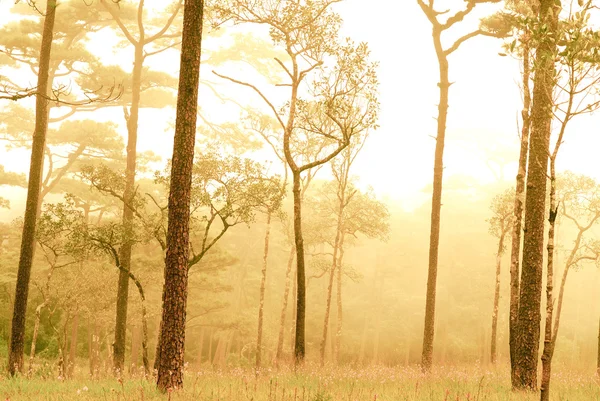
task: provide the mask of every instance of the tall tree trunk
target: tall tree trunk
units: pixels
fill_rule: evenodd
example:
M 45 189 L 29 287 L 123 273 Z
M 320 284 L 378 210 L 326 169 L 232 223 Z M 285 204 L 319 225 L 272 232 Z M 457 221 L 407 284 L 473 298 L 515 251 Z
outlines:
M 447 117 L 449 102 L 449 70 L 448 61 L 441 43 L 441 27 L 434 25 L 433 34 L 434 44 L 438 59 L 440 80 L 439 85 L 440 96 L 438 110 L 437 127 L 434 166 L 431 220 L 429 258 L 426 300 L 423 344 L 421 368 L 425 372 L 430 372 L 432 364 L 435 321 L 435 311 L 436 289 L 440 227 L 443 174 L 443 158 Z
M 125 188 L 123 196 L 127 203 L 123 205 L 123 226 L 128 237 L 133 228 L 134 213 L 131 204 L 135 195 L 135 181 L 137 150 L 137 138 L 141 85 L 141 77 L 144 57 L 143 50 L 143 30 L 141 30 L 139 42 L 135 46 L 134 66 L 132 73 L 132 98 L 131 107 L 129 113 L 124 108 L 128 131 L 127 154 L 127 159 L 125 175 Z M 131 270 L 132 241 L 128 238 L 123 244 L 120 250 L 119 258 L 124 270 L 120 270 L 118 283 L 116 309 L 115 334 L 113 363 L 116 374 L 124 373 L 128 300 L 129 277 L 127 272 Z
M 159 355 L 157 386 L 162 391 L 183 387 L 183 377 L 188 274 L 189 228 L 191 185 L 195 140 L 198 99 L 198 94 L 204 0 L 190 0 L 185 2 L 184 10 L 179 85 L 178 90 L 177 107 L 168 210 L 167 251 L 165 261 L 165 281 L 163 293 L 163 305 Z
M 35 246 L 35 238 L 37 214 L 41 184 L 46 136 L 48 125 L 48 102 L 47 98 L 49 79 L 49 68 L 57 1 L 49 0 L 47 2 L 42 34 L 39 62 L 36 101 L 36 120 L 33 136 L 27 194 L 16 286 L 11 332 L 11 337 L 8 362 L 8 370 L 10 375 L 15 375 L 16 372 L 22 372 L 23 363 L 25 324 L 30 276 Z
M 527 176 L 527 185 L 525 209 L 525 226 L 522 269 L 520 288 L 518 323 L 518 335 L 515 340 L 517 345 L 515 367 L 515 388 L 533 390 L 537 389 L 537 371 L 540 335 L 541 303 L 543 260 L 545 207 L 549 150 L 550 124 L 552 119 L 552 96 L 554 85 L 556 45 L 554 35 L 556 30 L 560 1 L 550 0 L 541 0 L 540 5 L 539 20 L 548 27 L 548 34 L 543 36 L 538 45 L 536 53 L 533 99 L 531 118 L 531 135 Z
M 280 326 L 279 330 L 277 346 L 276 357 L 274 358 L 278 364 L 282 356 L 284 339 L 286 314 L 288 303 L 289 294 L 291 285 L 291 275 L 295 252 L 295 248 L 292 246 L 290 250 L 286 272 L 285 286 L 284 291 L 283 297 L 282 308 L 280 318 Z
M 300 187 L 301 180 L 299 171 L 293 171 L 293 190 L 294 212 L 294 227 L 297 270 L 297 296 L 294 352 L 294 360 L 296 364 L 301 363 L 305 356 L 305 312 L 306 300 L 304 246 L 301 222 L 302 222 L 301 213 L 302 199 Z
M 345 234 L 346 233 L 342 232 L 341 238 L 339 246 L 339 257 L 337 265 L 337 320 L 335 341 L 334 354 L 334 358 L 333 356 L 334 363 L 338 363 L 340 354 L 342 330 L 343 316 L 342 293 L 342 272 L 343 266 L 344 246 Z
M 498 246 L 496 258 L 496 271 L 495 284 L 494 301 L 492 317 L 491 342 L 491 358 L 490 360 L 492 364 L 496 365 L 497 349 L 497 328 L 499 304 L 500 292 L 500 286 L 501 266 L 502 256 L 504 249 L 504 244 L 505 234 L 504 227 L 502 227 L 502 232 L 500 236 Z
M 261 364 L 262 343 L 263 327 L 264 304 L 266 285 L 268 256 L 269 248 L 269 243 L 271 224 L 271 212 L 269 211 L 267 215 L 267 222 L 264 245 L 262 273 L 261 278 L 259 306 L 258 325 L 256 356 L 256 369 L 259 369 Z
M 511 382 L 513 387 L 516 387 L 517 379 L 515 372 L 516 361 L 515 357 L 517 325 L 518 324 L 520 265 L 521 237 L 523 214 L 523 208 L 525 196 L 525 181 L 527 165 L 530 130 L 530 114 L 531 102 L 530 83 L 529 85 L 531 71 L 530 66 L 530 61 L 529 32 L 525 31 L 522 38 L 523 48 L 523 91 L 524 95 L 523 108 L 521 113 L 522 117 L 522 127 L 516 187 L 514 210 L 514 224 L 512 228 L 511 254 L 510 275 L 510 299 L 509 322 L 509 348 L 511 367 Z
M 332 297 L 333 293 L 333 287 L 334 279 L 336 275 L 339 248 L 342 232 L 343 214 L 345 203 L 345 194 L 343 189 L 338 194 L 339 201 L 337 217 L 336 237 L 334 241 L 332 261 L 327 293 L 326 307 L 324 319 L 323 332 L 320 348 L 320 362 L 321 366 L 324 366 L 325 360 L 325 350 L 326 346 Z

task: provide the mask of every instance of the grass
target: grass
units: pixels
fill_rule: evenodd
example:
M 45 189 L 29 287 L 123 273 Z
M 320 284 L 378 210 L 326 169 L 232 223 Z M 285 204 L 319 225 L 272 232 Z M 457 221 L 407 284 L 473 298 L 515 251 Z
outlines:
M 320 369 L 309 364 L 296 373 L 286 370 L 265 369 L 258 375 L 247 369 L 187 371 L 183 390 L 161 395 L 155 388 L 154 381 L 141 378 L 127 378 L 121 381 L 108 377 L 93 379 L 86 377 L 85 372 L 77 372 L 73 379 L 68 380 L 52 377 L 35 377 L 31 379 L 22 376 L 10 379 L 5 376 L 0 377 L 0 400 L 12 401 L 31 400 L 116 400 L 172 400 L 293 401 L 353 401 L 357 400 L 374 401 L 394 400 L 403 401 L 494 401 L 498 400 L 531 401 L 540 399 L 538 393 L 515 393 L 511 391 L 506 367 L 497 370 L 472 367 L 437 367 L 430 376 L 423 376 L 417 367 L 390 367 L 376 366 L 362 369 L 348 368 L 332 368 Z M 593 375 L 571 372 L 566 369 L 553 374 L 551 399 L 558 401 L 589 401 L 600 400 L 600 386 Z

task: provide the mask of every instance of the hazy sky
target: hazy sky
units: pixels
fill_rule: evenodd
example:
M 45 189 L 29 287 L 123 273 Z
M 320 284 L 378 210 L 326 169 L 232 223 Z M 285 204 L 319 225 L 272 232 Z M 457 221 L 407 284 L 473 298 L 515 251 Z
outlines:
M 438 67 L 431 39 L 431 26 L 414 0 L 347 0 L 335 7 L 344 19 L 343 35 L 350 36 L 355 40 L 368 42 L 372 50 L 372 59 L 380 61 L 380 129 L 372 135 L 357 162 L 355 171 L 364 183 L 372 185 L 380 196 L 390 197 L 409 207 L 428 199 L 430 195 L 419 191 L 432 181 L 433 152 L 435 144 L 433 137 L 436 129 Z M 519 62 L 511 57 L 500 57 L 501 40 L 481 37 L 469 41 L 450 57 L 450 78 L 455 84 L 451 87 L 445 163 L 445 178 L 455 174 L 471 175 L 484 182 L 496 179 L 485 163 L 484 147 L 490 150 L 512 148 L 513 161 L 518 158 L 517 118 L 521 105 L 519 85 Z M 558 160 L 559 169 L 570 169 L 600 178 L 595 157 L 600 141 L 597 134 L 600 121 L 597 116 L 582 116 L 572 123 Z M 147 130 L 155 130 L 151 116 L 163 117 L 169 114 L 146 110 L 141 113 L 139 150 L 152 149 L 168 157 L 171 151 L 168 145 L 172 139 L 172 132 L 161 132 L 160 137 L 143 135 Z M 446 43 L 477 26 L 477 16 L 493 11 L 498 6 L 478 6 L 479 11 L 475 17 L 455 26 Z M 460 0 L 438 0 L 440 9 L 449 8 L 459 11 L 465 2 Z M 0 24 L 11 18 L 8 10 L 13 1 L 0 0 Z M 101 113 L 102 118 L 113 119 L 124 128 L 120 111 L 113 114 Z M 506 168 L 506 179 L 512 182 L 516 167 L 514 163 Z M 167 69 L 177 71 L 179 59 L 175 57 Z M 214 79 L 207 68 L 200 71 L 204 78 Z M 18 169 L 26 171 L 28 163 Z

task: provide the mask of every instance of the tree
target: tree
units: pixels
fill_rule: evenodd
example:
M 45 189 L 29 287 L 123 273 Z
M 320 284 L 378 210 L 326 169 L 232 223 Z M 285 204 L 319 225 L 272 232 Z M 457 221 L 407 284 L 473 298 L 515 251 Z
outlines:
M 475 0 L 467 0 L 466 8 L 449 17 L 443 22 L 439 21 L 439 16 L 446 13 L 435 10 L 434 0 L 430 0 L 426 3 L 422 0 L 416 0 L 432 26 L 432 36 L 439 67 L 440 81 L 438 85 L 440 93 L 438 106 L 437 129 L 434 164 L 430 239 L 429 260 L 426 299 L 422 360 L 421 364 L 424 372 L 429 372 L 432 366 L 435 314 L 435 304 L 440 226 L 443 173 L 443 158 L 445 142 L 446 125 L 449 103 L 449 89 L 451 84 L 449 80 L 449 66 L 448 57 L 454 52 L 466 41 L 478 35 L 497 36 L 480 28 L 461 37 L 448 48 L 444 48 L 442 41 L 442 35 L 457 23 L 461 22 L 466 16 L 470 14 L 478 3 L 496 3 L 500 0 L 479 1 Z
M 163 308 L 160 326 L 157 387 L 162 391 L 183 387 L 183 378 L 188 271 L 190 202 L 198 100 L 198 92 L 204 6 L 204 0 L 194 0 L 185 2 L 184 10 L 177 109 L 169 196 L 167 244 L 165 263 L 165 282 L 163 292 Z
M 124 105 L 124 113 L 127 126 L 128 137 L 127 144 L 127 165 L 125 171 L 125 186 L 123 196 L 126 202 L 134 197 L 137 151 L 137 136 L 139 113 L 141 102 L 143 64 L 146 58 L 150 55 L 159 53 L 170 46 L 168 45 L 161 49 L 154 49 L 150 53 L 144 50 L 156 41 L 169 36 L 168 31 L 180 8 L 182 1 L 178 1 L 173 11 L 164 25 L 159 27 L 155 33 L 148 36 L 143 22 L 144 0 L 139 2 L 136 14 L 138 35 L 136 39 L 131 33 L 131 29 L 126 26 L 120 16 L 128 10 L 120 10 L 121 5 L 103 0 L 101 4 L 112 16 L 124 35 L 134 48 L 134 56 L 133 69 L 131 75 L 131 105 L 128 110 Z M 119 262 L 122 267 L 120 271 L 117 292 L 114 351 L 114 368 L 116 373 L 122 372 L 124 367 L 128 296 L 128 287 L 131 265 L 132 243 L 125 242 L 120 248 Z M 133 224 L 134 217 L 133 210 L 124 203 L 123 208 L 123 223 L 126 229 Z
M 296 254 L 297 308 L 294 356 L 296 363 L 302 362 L 305 354 L 305 325 L 306 291 L 304 240 L 302 234 L 302 213 L 301 176 L 304 172 L 328 162 L 338 155 L 349 143 L 353 136 L 375 125 L 378 106 L 375 93 L 377 83 L 375 65 L 368 61 L 369 51 L 365 43 L 356 46 L 350 41 L 341 45 L 337 37 L 341 18 L 329 9 L 337 0 L 304 1 L 297 3 L 287 3 L 282 7 L 277 3 L 266 2 L 259 8 L 248 0 L 235 0 L 225 6 L 216 7 L 222 19 L 241 23 L 264 24 L 269 25 L 271 38 L 274 44 L 283 48 L 288 58 L 287 62 L 276 59 L 289 82 L 280 85 L 291 89 L 282 109 L 278 109 L 265 93 L 255 85 L 216 73 L 220 77 L 253 90 L 262 98 L 277 120 L 283 133 L 283 150 L 286 162 L 292 174 L 294 209 L 294 233 Z M 305 160 L 293 152 L 298 144 L 316 143 L 325 142 L 322 153 L 312 160 Z M 324 68 L 328 59 L 334 60 L 330 69 Z M 303 91 L 308 93 L 308 98 L 302 99 Z
M 575 268 L 585 261 L 594 261 L 598 263 L 600 256 L 600 242 L 583 239 L 585 234 L 598 223 L 600 216 L 600 186 L 592 178 L 567 172 L 559 180 L 557 185 L 561 202 L 561 215 L 577 228 L 577 234 L 572 247 L 566 260 L 561 281 L 557 301 L 553 296 L 554 268 L 552 261 L 553 257 L 550 252 L 554 252 L 553 242 L 554 230 L 552 224 L 556 217 L 558 210 L 551 211 L 550 219 L 551 225 L 550 232 L 551 236 L 548 243 L 549 256 L 547 274 L 547 295 L 545 336 L 542 358 L 542 374 L 540 400 L 548 401 L 550 392 L 551 365 L 557 338 L 564 296 L 565 286 L 569 271 Z M 556 311 L 554 314 L 554 306 L 556 300 Z
M 26 205 L 16 287 L 8 365 L 8 371 L 12 375 L 23 370 L 24 336 L 29 284 L 35 244 L 35 234 L 38 208 L 47 128 L 48 130 L 48 103 L 46 96 L 48 92 L 50 59 L 53 37 L 53 31 L 57 4 L 56 0 L 48 0 L 46 8 L 40 53 L 40 58 L 36 96 L 36 121 L 33 138 Z
M 512 221 L 514 214 L 514 199 L 515 195 L 513 190 L 508 190 L 494 197 L 490 208 L 492 212 L 492 216 L 488 221 L 490 225 L 490 232 L 493 236 L 498 238 L 498 246 L 496 254 L 496 265 L 495 286 L 493 310 L 492 315 L 491 338 L 491 360 L 492 364 L 496 364 L 497 350 L 497 327 L 499 306 L 501 267 L 502 257 L 506 248 L 505 240 L 508 233 L 514 225 Z

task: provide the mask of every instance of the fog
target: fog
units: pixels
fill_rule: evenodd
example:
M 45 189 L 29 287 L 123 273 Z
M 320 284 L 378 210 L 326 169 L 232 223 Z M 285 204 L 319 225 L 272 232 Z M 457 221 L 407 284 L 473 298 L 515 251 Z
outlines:
M 344 238 L 340 290 L 331 269 L 336 231 L 336 174 L 329 162 L 316 170 L 304 194 L 303 223 L 306 260 L 306 360 L 319 362 L 328 292 L 332 292 L 324 361 L 349 366 L 421 364 L 430 237 L 432 184 L 438 97 L 438 66 L 431 39 L 431 26 L 416 2 L 348 0 L 332 6 L 343 20 L 340 36 L 369 44 L 369 60 L 377 63 L 379 111 L 376 130 L 371 127 L 349 174 L 350 186 L 368 202 L 356 206 L 357 227 Z M 450 56 L 450 105 L 447 124 L 435 318 L 434 365 L 489 366 L 498 238 L 490 232 L 492 198 L 515 186 L 519 153 L 522 103 L 521 60 L 516 54 L 500 55 L 507 40 L 480 36 L 469 41 Z M 72 49 L 63 41 L 72 34 L 66 15 L 85 6 L 73 0 L 60 2 L 56 20 L 57 65 L 54 87 L 66 86 L 62 103 L 52 101 L 44 171 L 42 217 L 60 203 L 84 210 L 88 224 L 120 224 L 124 208 L 119 199 L 93 185 L 94 178 L 110 185 L 123 176 L 128 131 L 123 109 L 130 106 L 133 48 L 114 23 L 97 24 L 94 32 L 74 35 Z M 293 250 L 291 183 L 288 179 L 281 207 L 272 217 L 258 208 L 245 211 L 198 263 L 190 267 L 185 353 L 189 366 L 246 367 L 255 365 L 261 280 L 266 265 L 262 365 L 275 366 L 280 331 L 283 335 L 282 362 L 293 361 L 296 279 L 286 274 Z M 285 75 L 274 60 L 284 52 L 271 41 L 267 27 L 226 24 L 218 29 L 204 23 L 196 155 L 216 158 L 218 164 L 235 155 L 261 164 L 265 174 L 283 181 L 286 167 L 257 131 L 276 137 L 277 121 L 265 117 L 259 130 L 247 120 L 247 114 L 266 115 L 272 112 L 254 91 L 217 76 L 227 76 L 259 85 L 284 110 L 287 106 Z M 82 258 L 67 249 L 69 222 L 45 240 L 56 248 L 38 243 L 31 273 L 24 351 L 29 356 L 38 305 L 41 318 L 36 350 L 39 359 L 53 361 L 69 353 L 83 367 L 87 358 L 96 368 L 111 371 L 118 271 L 110 257 L 96 250 Z M 0 359 L 7 359 L 31 150 L 35 96 L 0 102 L 0 198 L 11 203 L 0 210 Z M 142 103 L 139 111 L 137 192 L 144 201 L 140 209 L 154 225 L 168 198 L 168 188 L 154 178 L 167 176 L 172 155 L 179 58 L 178 40 L 165 37 L 147 51 L 165 50 L 144 60 Z M 574 370 L 591 371 L 596 368 L 600 311 L 600 275 L 594 260 L 583 260 L 568 274 L 554 364 Z M 35 88 L 39 32 L 40 16 L 27 5 L 0 1 L 0 81 L 23 88 Z M 161 316 L 164 261 L 163 249 L 144 223 L 139 225 L 130 268 L 144 288 L 148 318 L 149 360 L 154 358 Z M 600 180 L 597 158 L 599 117 L 595 113 L 578 116 L 570 124 L 556 164 L 559 175 L 568 171 Z M 502 255 L 497 343 L 499 364 L 508 364 L 510 234 Z M 130 288 L 125 363 L 141 366 L 141 301 L 133 282 Z M 577 235 L 577 227 L 558 213 L 554 276 L 559 281 Z M 208 237 L 203 233 L 209 208 L 204 204 L 197 208 L 197 226 L 190 236 L 194 256 L 226 226 L 217 218 Z M 501 9 L 501 4 L 481 5 L 443 39 L 447 45 L 479 25 L 479 19 Z M 146 23 L 160 25 L 169 17 L 159 1 L 147 1 Z M 83 98 L 84 86 L 102 89 L 93 96 L 106 96 L 105 102 L 72 106 Z M 103 164 L 114 169 L 116 176 L 93 178 Z M 437 7 L 459 9 L 464 2 L 447 0 Z M 597 226 L 585 233 L 587 242 L 599 239 Z M 241 186 L 248 177 L 239 174 L 240 197 L 252 190 Z M 267 259 L 263 261 L 267 226 L 270 231 Z M 135 9 L 133 2 L 121 1 L 125 13 Z M 110 20 L 110 14 L 100 10 L 95 17 Z M 137 35 L 135 22 L 130 18 L 126 25 Z M 542 303 L 542 334 L 544 330 L 545 292 Z M 282 312 L 286 282 L 290 291 Z M 553 140 L 558 133 L 559 123 L 553 123 Z M 108 66 L 120 71 L 110 77 Z M 102 10 L 100 3 L 87 7 Z M 297 146 L 311 148 L 310 141 Z M 106 94 L 112 82 L 114 93 Z

